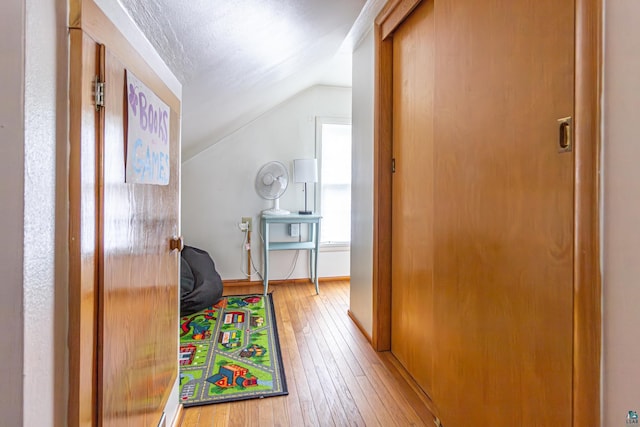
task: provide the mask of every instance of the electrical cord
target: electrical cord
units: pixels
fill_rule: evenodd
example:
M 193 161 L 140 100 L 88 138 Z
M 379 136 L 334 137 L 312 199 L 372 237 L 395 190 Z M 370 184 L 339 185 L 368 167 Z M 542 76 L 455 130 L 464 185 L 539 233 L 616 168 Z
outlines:
M 295 266 L 296 267 L 299 254 L 300 250 L 296 250 L 296 252 L 293 258 L 289 273 L 288 274 L 283 280 L 288 280 L 292 275 L 295 270 Z
M 252 256 L 250 251 L 246 251 L 246 247 L 248 239 L 248 230 L 241 230 L 245 233 L 241 245 L 240 270 L 245 277 L 251 279 L 252 275 L 252 271 L 246 272 L 244 269 L 244 264 L 245 258 L 243 255 L 245 252 L 248 255 L 251 266 L 262 282 L 263 277 L 259 270 L 256 267 Z
M 241 265 L 240 266 L 240 270 L 245 277 L 250 278 L 251 278 L 251 271 L 247 272 L 246 273 L 243 266 L 244 262 L 243 263 L 244 259 L 243 253 L 245 253 L 245 248 L 247 243 L 248 237 L 248 230 L 243 230 L 244 235 L 241 246 L 241 254 L 240 261 Z
M 251 264 L 256 273 L 262 282 L 264 280 L 262 275 L 258 269 L 256 268 L 254 263 L 253 258 L 251 255 L 250 258 Z
M 292 262 L 288 273 L 283 280 L 288 280 L 293 274 L 297 265 L 298 258 L 299 256 L 300 250 L 296 250 L 295 254 L 292 260 Z M 251 263 L 254 269 L 261 280 L 264 280 L 262 276 L 255 266 L 251 256 Z M 263 236 L 261 232 L 261 226 L 258 232 L 258 234 L 263 245 L 265 244 Z M 298 237 L 298 240 L 300 243 L 302 238 L 300 234 Z

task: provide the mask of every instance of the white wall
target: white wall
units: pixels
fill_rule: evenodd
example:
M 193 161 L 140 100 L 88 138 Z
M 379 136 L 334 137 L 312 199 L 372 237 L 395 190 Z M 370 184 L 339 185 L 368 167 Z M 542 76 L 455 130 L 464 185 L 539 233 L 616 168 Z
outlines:
M 351 312 L 371 337 L 372 331 L 372 279 L 373 265 L 372 261 L 373 251 L 373 155 L 374 113 L 374 38 L 371 29 L 353 52 L 353 68 L 352 89 L 353 93 L 352 138 L 352 224 L 350 308 Z
M 603 146 L 604 150 L 603 281 L 603 361 L 604 365 L 603 410 L 604 426 L 625 426 L 625 416 L 630 409 L 640 412 L 640 303 L 640 189 L 640 53 L 640 28 L 637 24 L 640 16 L 640 2 L 633 0 L 606 0 L 605 5 L 605 62 L 604 131 Z
M 67 364 L 66 359 L 67 290 L 64 270 L 59 272 L 62 280 L 56 282 L 56 262 L 64 263 L 66 252 L 60 253 L 61 259 L 56 257 L 56 244 L 67 235 L 63 229 L 56 236 L 56 203 L 65 199 L 56 199 L 57 170 L 57 140 L 63 144 L 66 140 L 67 65 L 68 61 L 66 22 L 66 2 L 61 0 L 28 0 L 24 3 L 26 12 L 25 33 L 24 109 L 24 233 L 23 286 L 24 308 L 23 328 L 24 336 L 24 406 L 23 411 L 24 425 L 55 425 L 64 421 L 66 416 Z
M 23 334 L 22 323 L 23 301 L 22 289 L 23 277 L 23 172 L 24 158 L 23 154 L 24 120 L 23 100 L 24 54 L 24 13 L 21 0 L 4 0 L 0 17 L 0 92 L 2 100 L 0 108 L 0 234 L 3 238 L 6 246 L 0 259 L 0 322 L 3 326 L 0 335 L 0 376 L 1 380 L 0 385 L 0 412 L 4 425 L 22 426 L 22 413 L 23 391 L 22 379 L 23 367 Z
M 66 425 L 67 356 L 66 263 L 66 245 L 55 247 L 65 240 L 67 220 L 63 194 L 56 196 L 56 186 L 66 183 L 56 176 L 57 158 L 65 159 L 67 78 L 66 1 L 4 1 L 0 17 L 2 31 L 0 77 L 2 100 L 0 115 L 1 154 L 0 181 L 2 188 L 0 200 L 2 234 L 6 240 L 7 246 L 2 258 L 0 311 L 3 327 L 0 337 L 0 351 L 2 355 L 2 398 L 0 405 L 3 425 Z M 62 223 L 64 229 L 57 234 L 56 223 Z M 63 144 L 59 152 L 57 140 Z
M 315 157 L 315 118 L 320 116 L 327 117 L 351 117 L 351 88 L 314 86 L 296 95 L 182 164 L 182 227 L 185 244 L 206 250 L 212 256 L 223 279 L 245 279 L 242 271 L 246 271 L 246 259 L 242 249 L 244 235 L 237 226 L 243 216 L 253 217 L 253 226 L 251 251 L 257 270 L 262 271 L 261 243 L 259 229 L 259 212 L 272 206 L 272 202 L 261 199 L 255 191 L 254 182 L 257 172 L 262 165 L 273 160 L 281 161 L 288 167 L 290 175 L 289 186 L 280 200 L 280 208 L 296 211 L 304 207 L 303 185 L 292 182 L 293 159 Z M 321 251 L 318 270 L 321 277 L 349 276 L 349 251 Z M 284 279 L 289 273 L 296 251 L 281 251 L 270 253 L 270 279 Z M 302 251 L 290 278 L 308 277 L 308 257 L 306 251 Z M 276 229 L 272 239 L 287 239 L 283 230 Z M 251 280 L 259 280 L 258 276 L 254 273 Z M 309 191 L 309 201 L 313 200 L 313 193 Z

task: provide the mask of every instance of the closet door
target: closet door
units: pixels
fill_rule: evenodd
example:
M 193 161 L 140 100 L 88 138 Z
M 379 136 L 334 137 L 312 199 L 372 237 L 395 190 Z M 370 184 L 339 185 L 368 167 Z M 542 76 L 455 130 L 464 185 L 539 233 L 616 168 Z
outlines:
M 571 426 L 572 420 L 573 286 L 574 153 L 559 150 L 559 119 L 574 115 L 574 1 L 480 0 L 436 0 L 435 5 L 436 30 L 434 196 L 434 350 L 433 395 L 444 426 L 478 425 L 487 426 Z
M 433 263 L 433 115 L 435 38 L 433 1 L 421 4 L 393 35 L 393 154 L 395 169 L 392 178 L 392 272 L 391 351 L 427 393 L 431 393 L 432 377 Z
M 561 126 L 558 120 L 574 115 L 574 2 L 439 0 L 422 2 L 393 32 L 392 134 L 395 172 L 392 176 L 391 351 L 432 399 L 445 426 L 465 425 L 469 420 L 479 425 L 510 426 L 570 425 L 572 421 L 574 154 L 560 146 Z

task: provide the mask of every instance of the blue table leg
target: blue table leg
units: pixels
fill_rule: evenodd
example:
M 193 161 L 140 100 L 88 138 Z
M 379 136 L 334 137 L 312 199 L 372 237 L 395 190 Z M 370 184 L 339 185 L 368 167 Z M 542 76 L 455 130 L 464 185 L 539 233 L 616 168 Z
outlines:
M 316 294 L 319 294 L 318 271 L 318 265 L 319 245 L 320 225 L 319 220 L 315 225 L 314 229 L 315 233 L 315 241 L 314 260 L 314 279 L 316 291 Z
M 264 258 L 263 263 L 264 261 L 264 273 L 263 277 L 264 295 L 266 296 L 268 292 L 268 285 L 269 263 L 269 228 L 266 221 L 262 220 L 262 233 L 264 241 L 263 242 Z

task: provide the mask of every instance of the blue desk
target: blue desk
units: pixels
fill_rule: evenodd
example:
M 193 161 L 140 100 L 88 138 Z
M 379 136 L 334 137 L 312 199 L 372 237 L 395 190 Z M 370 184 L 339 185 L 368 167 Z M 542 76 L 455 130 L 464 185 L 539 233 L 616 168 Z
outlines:
M 317 214 L 305 215 L 296 214 L 292 213 L 287 215 L 272 215 L 262 214 L 261 219 L 261 226 L 263 239 L 264 261 L 264 273 L 263 278 L 265 296 L 268 290 L 269 260 L 269 252 L 276 250 L 309 250 L 310 280 L 315 284 L 316 294 L 319 294 L 318 277 L 318 260 L 319 244 L 320 222 L 321 216 Z M 271 224 L 305 224 L 309 224 L 308 235 L 308 241 L 271 242 L 269 228 Z

